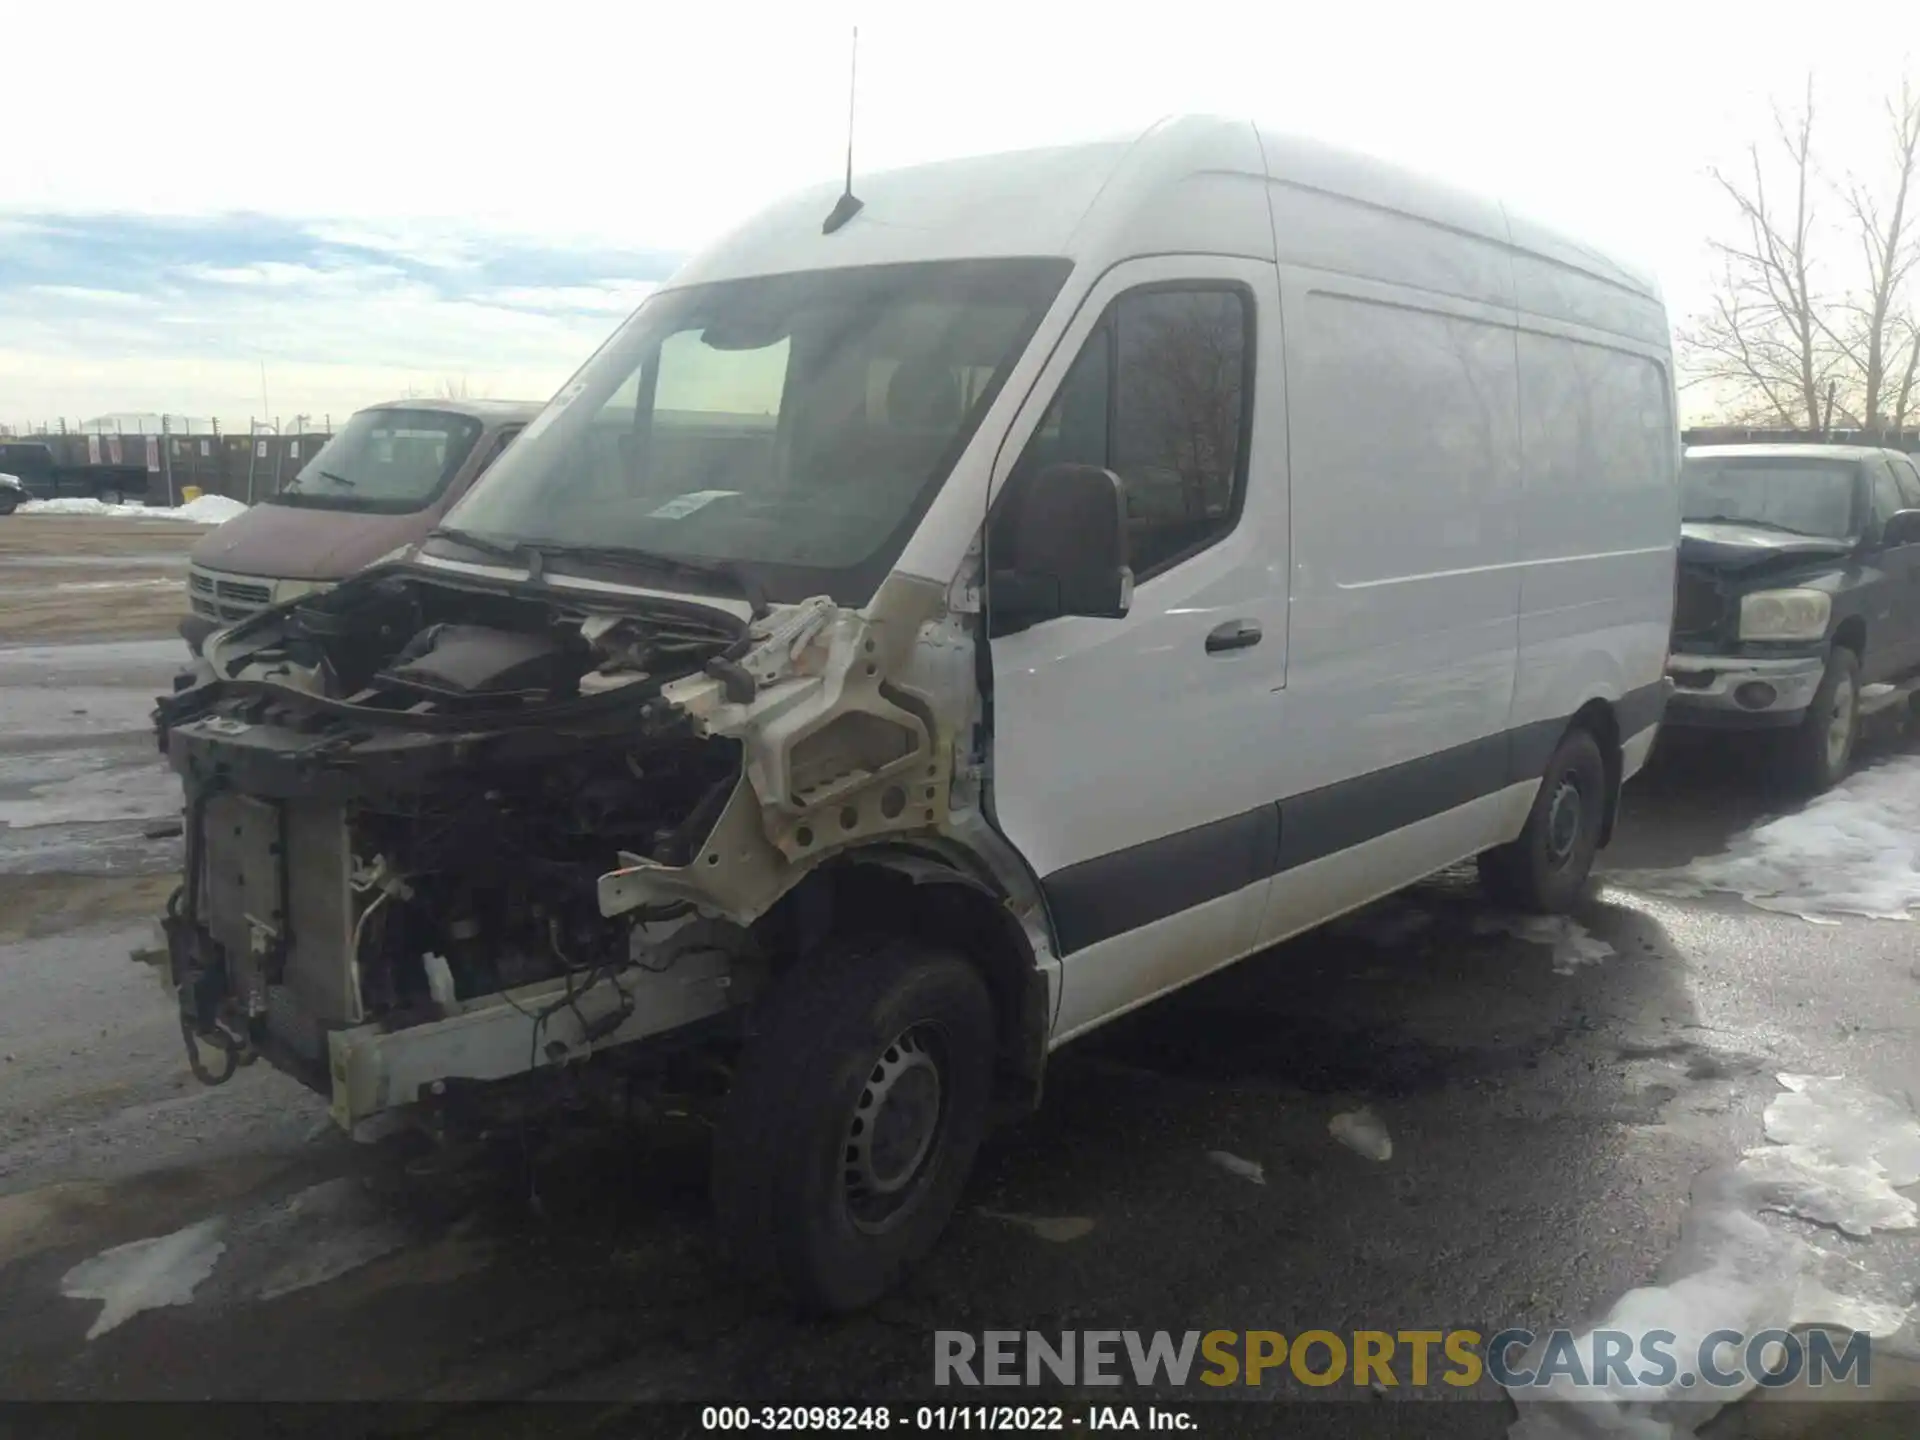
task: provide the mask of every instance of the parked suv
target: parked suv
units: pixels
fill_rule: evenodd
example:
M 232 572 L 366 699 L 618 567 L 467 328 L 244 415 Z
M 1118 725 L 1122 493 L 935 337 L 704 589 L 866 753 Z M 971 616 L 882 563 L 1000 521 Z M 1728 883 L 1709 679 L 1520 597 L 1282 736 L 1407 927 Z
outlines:
M 1670 673 L 1675 686 L 1665 723 L 1682 728 L 1770 732 L 1778 739 L 1777 761 L 1788 780 L 1815 791 L 1833 786 L 1849 769 L 1860 718 L 1920 689 L 1920 468 L 1901 452 L 1859 446 L 1768 444 L 1691 447 L 1683 459 L 1683 516 Z
M 207 634 L 276 603 L 325 589 L 373 561 L 426 537 L 442 515 L 542 408 L 535 402 L 406 400 L 359 410 L 281 491 L 203 537 L 190 553 L 189 608 L 180 630 L 196 653 Z

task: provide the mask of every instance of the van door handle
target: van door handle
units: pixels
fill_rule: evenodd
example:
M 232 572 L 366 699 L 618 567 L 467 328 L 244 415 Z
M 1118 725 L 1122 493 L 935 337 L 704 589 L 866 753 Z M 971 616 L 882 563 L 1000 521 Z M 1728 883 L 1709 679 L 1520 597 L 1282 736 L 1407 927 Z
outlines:
M 1208 634 L 1206 641 L 1206 651 L 1211 654 L 1246 648 L 1258 644 L 1262 637 L 1262 630 L 1257 622 L 1246 619 L 1237 619 L 1218 626 Z

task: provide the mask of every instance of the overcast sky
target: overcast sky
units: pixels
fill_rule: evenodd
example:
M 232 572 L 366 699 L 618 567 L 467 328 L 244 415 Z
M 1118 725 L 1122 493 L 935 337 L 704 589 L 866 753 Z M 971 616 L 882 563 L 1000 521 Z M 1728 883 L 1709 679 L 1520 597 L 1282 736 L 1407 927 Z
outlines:
M 1216 5 L 748 3 L 662 15 L 638 5 L 430 6 L 333 0 L 323 7 L 175 1 L 165 7 L 62 2 L 9 13 L 0 174 L 0 423 L 159 409 L 244 424 L 249 415 L 335 414 L 390 395 L 463 381 L 473 393 L 544 398 L 680 257 L 778 193 L 834 175 L 842 159 L 849 26 L 861 25 L 857 166 L 868 168 L 1122 132 L 1179 111 L 1243 115 L 1379 153 L 1501 197 L 1654 268 L 1678 319 L 1706 296 L 1705 234 L 1725 220 L 1705 176 L 1767 125 L 1770 99 L 1796 100 L 1810 68 L 1820 84 L 1829 154 L 1863 154 L 1878 141 L 1876 106 L 1920 44 L 1911 0 L 1838 0 L 1817 10 L 1752 3 Z

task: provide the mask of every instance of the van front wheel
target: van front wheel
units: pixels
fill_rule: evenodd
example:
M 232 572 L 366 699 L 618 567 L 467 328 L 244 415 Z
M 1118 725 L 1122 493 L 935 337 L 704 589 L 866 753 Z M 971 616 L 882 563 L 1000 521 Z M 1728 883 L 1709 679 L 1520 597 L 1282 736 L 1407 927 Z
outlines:
M 987 1126 L 994 1057 L 994 1024 L 990 999 L 978 970 L 956 955 L 899 938 L 834 944 L 783 978 L 766 1002 L 728 1099 L 714 1147 L 714 1206 L 722 1242 L 743 1270 L 781 1285 L 807 1310 L 832 1313 L 857 1309 L 878 1299 L 931 1248 L 951 1217 Z
M 1583 893 L 1600 841 L 1607 798 L 1606 768 L 1596 739 L 1583 728 L 1567 732 L 1550 759 L 1523 832 L 1516 840 L 1479 856 L 1479 874 L 1488 898 L 1512 908 L 1540 913 L 1561 913 L 1571 908 Z

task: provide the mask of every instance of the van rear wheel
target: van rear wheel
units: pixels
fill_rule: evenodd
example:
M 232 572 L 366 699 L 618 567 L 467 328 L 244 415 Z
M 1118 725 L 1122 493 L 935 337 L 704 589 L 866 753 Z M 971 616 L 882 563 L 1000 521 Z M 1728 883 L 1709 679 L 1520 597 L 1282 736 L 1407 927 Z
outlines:
M 836 943 L 783 978 L 764 1006 L 724 1110 L 714 1150 L 713 1193 L 720 1238 L 736 1264 L 755 1277 L 776 1282 L 806 1310 L 831 1313 L 857 1309 L 876 1300 L 934 1245 L 954 1210 L 987 1126 L 993 1069 L 994 1025 L 991 1001 L 979 972 L 957 955 L 901 938 Z
M 1540 913 L 1562 913 L 1575 905 L 1584 891 L 1600 842 L 1607 799 L 1606 767 L 1597 741 L 1587 730 L 1576 728 L 1565 734 L 1548 763 L 1524 830 L 1516 840 L 1479 856 L 1479 874 L 1488 898 L 1515 909 Z

